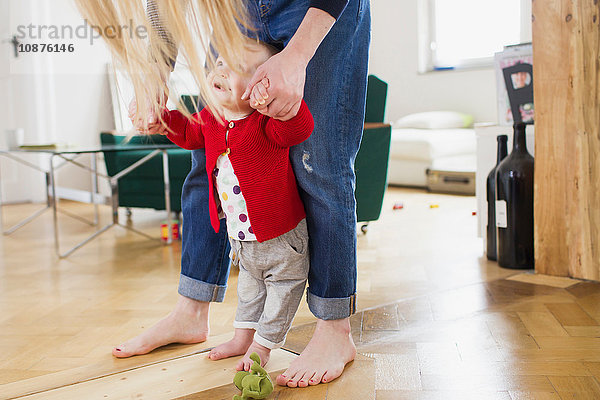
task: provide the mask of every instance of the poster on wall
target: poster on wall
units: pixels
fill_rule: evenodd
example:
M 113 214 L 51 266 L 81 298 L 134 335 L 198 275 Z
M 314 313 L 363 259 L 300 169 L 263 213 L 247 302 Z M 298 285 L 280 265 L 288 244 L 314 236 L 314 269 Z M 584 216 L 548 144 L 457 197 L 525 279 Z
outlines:
M 531 42 L 512 46 L 506 46 L 503 51 L 495 54 L 494 61 L 496 74 L 497 86 L 498 124 L 502 126 L 512 126 L 514 122 L 518 122 L 533 123 L 534 119 L 533 86 L 533 55 Z

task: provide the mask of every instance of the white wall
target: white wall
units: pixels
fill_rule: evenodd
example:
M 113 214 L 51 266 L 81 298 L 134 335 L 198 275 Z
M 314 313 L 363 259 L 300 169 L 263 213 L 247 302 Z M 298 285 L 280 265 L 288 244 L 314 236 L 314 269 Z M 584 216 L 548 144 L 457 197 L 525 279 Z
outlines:
M 417 0 L 371 0 L 372 20 L 372 37 L 370 71 L 389 83 L 386 119 L 391 121 L 409 113 L 436 110 L 453 110 L 473 114 L 476 121 L 496 121 L 496 98 L 495 77 L 493 68 L 462 71 L 443 71 L 418 74 L 418 53 Z M 54 65 L 56 115 L 54 119 L 54 130 L 57 140 L 83 145 L 97 144 L 99 131 L 114 128 L 108 83 L 105 72 L 105 64 L 110 61 L 110 56 L 101 40 L 92 45 L 81 48 L 76 57 L 71 59 L 71 69 L 79 73 L 60 73 L 65 70 L 64 63 Z M 54 24 L 80 24 L 82 20 L 71 0 L 52 0 L 49 19 Z
M 54 124 L 55 140 L 84 146 L 98 144 L 100 131 L 114 128 L 108 80 L 106 73 L 106 65 L 110 60 L 110 55 L 103 42 L 97 38 L 91 45 L 88 39 L 80 39 L 76 38 L 71 40 L 65 38 L 64 43 L 75 43 L 75 51 L 71 54 L 63 54 L 51 58 L 51 78 L 54 84 L 53 100 L 55 108 Z M 83 24 L 83 19 L 74 5 L 72 0 L 51 0 L 52 5 L 48 10 L 47 22 L 59 26 L 63 25 L 78 26 Z M 45 3 L 49 0 L 40 0 Z
M 371 0 L 372 22 L 372 39 L 369 70 L 389 84 L 386 119 L 391 121 L 410 113 L 435 110 L 454 110 L 472 114 L 478 122 L 496 121 L 496 96 L 494 68 L 460 71 L 441 71 L 418 74 L 418 51 L 417 0 Z M 79 73 L 60 73 L 65 69 L 62 63 L 54 66 L 56 115 L 53 130 L 57 140 L 83 145 L 97 144 L 99 131 L 114 128 L 108 83 L 105 72 L 105 65 L 111 59 L 104 45 L 99 41 L 92 46 L 83 47 L 84 55 L 80 50 L 75 58 L 71 58 L 72 70 Z M 49 19 L 54 24 L 79 24 L 83 21 L 70 0 L 52 0 Z
M 99 144 L 99 135 L 101 131 L 114 129 L 110 93 L 106 71 L 106 65 L 110 60 L 110 54 L 101 40 L 95 40 L 91 45 L 88 39 L 65 39 L 65 43 L 75 43 L 75 51 L 71 54 L 63 54 L 59 57 L 52 57 L 51 79 L 54 84 L 53 102 L 54 106 L 53 126 L 53 141 L 62 142 L 84 147 L 89 147 Z M 52 6 L 48 10 L 47 19 L 51 24 L 77 26 L 82 25 L 83 19 L 71 0 L 51 0 Z M 89 174 L 75 167 L 66 166 L 59 173 L 57 183 L 68 181 L 68 187 L 87 189 L 91 186 Z M 83 156 L 81 160 L 85 160 L 90 156 Z
M 386 120 L 391 121 L 410 113 L 435 110 L 454 110 L 472 114 L 479 122 L 496 120 L 496 93 L 494 72 L 492 68 L 476 70 L 435 72 L 423 74 L 418 73 L 418 53 L 417 0 L 372 0 L 372 38 L 370 72 L 388 82 L 389 86 Z M 26 137 L 42 142 L 66 142 L 84 146 L 98 144 L 100 131 L 114 129 L 109 86 L 104 66 L 110 61 L 110 56 L 104 44 L 99 40 L 91 46 L 77 39 L 75 53 L 68 55 L 46 57 L 48 76 L 43 92 L 47 98 L 47 115 L 37 115 L 36 119 L 43 120 L 45 125 L 38 133 L 26 132 Z M 39 5 L 39 9 L 30 22 L 41 24 L 69 25 L 76 26 L 82 24 L 82 19 L 71 0 L 26 0 Z M 89 177 L 70 168 L 61 173 L 59 183 L 66 180 L 80 188 L 89 188 Z M 29 124 L 24 119 L 32 116 L 15 113 L 14 128 Z M 11 5 L 19 3 L 24 0 L 11 0 Z M 14 105 L 23 104 L 22 101 L 13 101 Z M 17 79 L 28 79 L 25 75 Z
M 439 71 L 422 74 L 418 73 L 418 0 L 371 0 L 372 22 L 372 42 L 371 46 L 369 72 L 389 83 L 386 116 L 386 121 L 393 121 L 409 113 L 440 110 L 458 111 L 473 115 L 476 122 L 497 121 L 495 77 L 493 68 L 458 71 Z
M 38 26 L 59 27 L 66 26 L 75 28 L 83 25 L 84 21 L 72 0 L 10 0 L 10 33 L 18 35 L 25 30 L 26 36 L 21 43 L 37 43 L 74 45 L 74 52 L 44 53 L 21 53 L 17 59 L 11 58 L 11 72 L 10 79 L 12 94 L 4 99 L 8 101 L 8 109 L 12 110 L 9 125 L 3 128 L 23 128 L 25 132 L 25 142 L 34 144 L 51 143 L 64 143 L 88 148 L 98 144 L 100 131 L 114 129 L 106 66 L 110 59 L 110 54 L 100 39 L 90 44 L 90 38 L 64 37 L 59 40 L 50 36 L 50 28 L 39 31 Z M 65 166 L 58 170 L 57 184 L 68 182 L 65 186 L 80 189 L 90 189 L 91 181 L 88 173 L 72 166 Z M 31 189 L 11 201 L 45 201 L 43 178 L 37 174 Z M 48 168 L 47 157 L 40 156 L 36 158 L 42 168 Z M 78 160 L 87 165 L 90 156 L 83 156 Z M 33 30 L 27 28 L 31 23 Z
M 93 147 L 99 144 L 99 132 L 115 129 L 110 88 L 107 73 L 107 64 L 111 62 L 111 56 L 103 41 L 97 38 L 90 43 L 90 32 L 86 38 L 63 38 L 57 41 L 49 38 L 49 28 L 43 30 L 43 37 L 38 36 L 38 26 L 56 26 L 61 30 L 64 25 L 76 30 L 85 23 L 72 0 L 9 0 L 11 12 L 9 29 L 12 34 L 18 34 L 21 26 L 25 26 L 26 38 L 22 39 L 22 43 L 56 43 L 73 44 L 75 48 L 73 53 L 24 54 L 15 59 L 11 57 L 11 68 L 10 83 L 5 79 L 0 80 L 2 86 L 12 84 L 12 95 L 0 97 L 2 110 L 10 110 L 10 122 L 0 125 L 1 130 L 19 128 L 25 129 L 25 142 L 33 144 L 50 143 L 68 144 L 77 147 Z M 92 187 L 89 173 L 73 166 L 65 165 L 58 170 L 57 183 L 70 188 L 88 190 Z M 37 174 L 32 184 L 37 190 L 28 189 L 18 194 L 11 189 L 11 201 L 33 201 L 40 202 L 45 200 L 43 176 Z M 189 85 L 190 79 L 183 66 L 179 65 L 173 76 L 178 89 L 186 89 Z M 37 157 L 40 167 L 48 168 L 47 157 Z M 88 165 L 90 156 L 85 155 L 77 160 Z M 106 180 L 100 179 L 101 188 L 107 193 Z M 120 87 L 122 94 L 129 96 L 127 87 Z M 104 171 L 104 164 L 100 156 L 99 167 Z M 2 47 L 2 57 L 10 49 Z M 33 23 L 33 32 L 26 28 Z M 124 102 L 128 103 L 129 98 L 124 98 Z

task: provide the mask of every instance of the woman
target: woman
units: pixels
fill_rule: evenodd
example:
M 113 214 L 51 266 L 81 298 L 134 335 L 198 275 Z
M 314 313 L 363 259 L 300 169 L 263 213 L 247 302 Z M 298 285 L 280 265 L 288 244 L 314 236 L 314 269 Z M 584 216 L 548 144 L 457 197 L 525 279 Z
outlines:
M 196 35 L 206 49 L 213 48 L 233 66 L 243 44 L 241 31 L 284 49 L 258 68 L 246 91 L 246 96 L 256 83 L 265 78 L 269 79 L 268 100 L 255 108 L 269 117 L 285 120 L 295 116 L 303 97 L 314 116 L 315 128 L 309 140 L 291 149 L 290 157 L 306 210 L 311 254 L 307 300 L 311 311 L 317 318 L 316 331 L 304 351 L 277 380 L 278 384 L 293 387 L 303 387 L 331 381 L 342 374 L 345 364 L 354 359 L 356 351 L 350 332 L 349 316 L 355 311 L 356 274 L 356 223 L 353 164 L 360 142 L 364 117 L 368 50 L 370 39 L 369 0 L 246 0 L 244 9 L 238 0 L 221 1 L 217 7 L 212 0 L 181 1 L 155 0 L 148 3 L 154 27 L 152 34 L 161 39 L 153 41 L 151 50 L 157 63 L 147 63 L 147 54 L 142 47 L 125 38 L 109 44 L 115 58 L 123 63 L 132 76 L 138 104 L 150 104 L 150 108 L 137 106 L 138 128 L 158 132 L 163 129 L 153 120 L 146 122 L 165 103 L 166 81 L 175 54 L 173 43 L 179 43 L 208 106 L 214 103 L 207 92 L 202 62 L 196 52 L 192 35 L 210 24 L 213 29 L 209 46 L 207 38 Z M 193 166 L 184 186 L 182 198 L 184 221 L 193 219 L 195 230 L 188 230 L 184 223 L 181 274 L 179 287 L 180 299 L 172 312 L 147 331 L 115 348 L 112 353 L 119 358 L 142 354 L 169 343 L 196 343 L 207 340 L 209 302 L 223 300 L 229 269 L 227 235 L 211 233 L 207 208 L 192 205 L 207 204 L 205 162 L 203 150 L 193 152 Z M 145 23 L 137 0 L 122 1 L 77 0 L 85 16 L 94 24 L 102 26 L 136 18 L 133 22 Z M 186 17 L 186 8 L 193 16 L 191 26 Z

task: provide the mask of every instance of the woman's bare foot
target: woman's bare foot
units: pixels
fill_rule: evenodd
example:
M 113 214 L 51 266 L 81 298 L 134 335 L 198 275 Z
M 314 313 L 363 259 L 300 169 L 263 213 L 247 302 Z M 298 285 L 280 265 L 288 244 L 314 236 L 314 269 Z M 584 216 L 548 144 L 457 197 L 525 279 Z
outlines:
M 122 358 L 145 354 L 159 347 L 173 343 L 179 343 L 190 344 L 203 342 L 207 339 L 209 332 L 209 325 L 208 320 L 209 306 L 209 302 L 202 302 L 182 296 L 180 296 L 179 300 L 174 309 L 168 315 L 153 326 L 139 335 L 121 344 L 113 349 L 112 353 L 115 357 Z
M 254 329 L 244 329 L 236 328 L 234 331 L 234 337 L 229 341 L 219 345 L 210 351 L 208 358 L 214 361 L 240 355 L 245 354 L 252 343 L 255 331 Z
M 264 367 L 269 360 L 271 351 L 270 349 L 259 344 L 254 340 L 247 350 L 244 356 L 236 366 L 236 371 L 246 370 L 244 371 L 249 371 L 254 361 L 250 359 L 250 355 L 255 352 L 260 356 L 261 364 Z
M 278 385 L 292 387 L 304 387 L 321 383 L 328 383 L 340 376 L 346 364 L 354 359 L 356 354 L 356 348 L 352 339 L 349 318 L 338 320 L 318 320 L 315 331 L 309 343 L 299 357 L 294 360 L 286 371 L 277 377 L 276 381 Z

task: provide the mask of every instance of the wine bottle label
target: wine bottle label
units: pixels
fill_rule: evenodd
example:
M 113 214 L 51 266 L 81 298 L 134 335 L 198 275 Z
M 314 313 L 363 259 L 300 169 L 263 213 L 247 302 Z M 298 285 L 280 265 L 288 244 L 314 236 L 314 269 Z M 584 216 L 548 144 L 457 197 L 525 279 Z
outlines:
M 496 226 L 499 228 L 507 228 L 507 204 L 505 200 L 498 200 L 495 202 L 496 218 Z

